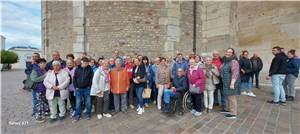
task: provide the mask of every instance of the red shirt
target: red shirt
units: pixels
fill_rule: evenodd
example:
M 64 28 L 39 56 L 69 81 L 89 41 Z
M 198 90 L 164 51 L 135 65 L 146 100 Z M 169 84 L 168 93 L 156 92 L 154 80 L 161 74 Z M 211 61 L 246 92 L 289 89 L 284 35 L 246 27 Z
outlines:
M 221 68 L 222 62 L 220 57 L 218 58 L 213 58 L 212 62 L 218 69 L 219 71 Z
M 133 69 L 135 65 L 131 63 L 125 63 L 125 68 L 128 74 L 129 81 L 130 80 L 131 80 L 133 76 Z

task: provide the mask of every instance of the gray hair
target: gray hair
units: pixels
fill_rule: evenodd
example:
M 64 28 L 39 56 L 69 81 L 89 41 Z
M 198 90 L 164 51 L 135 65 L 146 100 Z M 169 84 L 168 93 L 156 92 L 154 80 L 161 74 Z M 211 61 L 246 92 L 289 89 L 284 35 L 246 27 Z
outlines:
M 52 66 L 58 65 L 61 66 L 61 63 L 58 61 L 53 61 L 52 64 Z
M 205 59 L 208 60 L 212 60 L 212 56 L 206 56 Z

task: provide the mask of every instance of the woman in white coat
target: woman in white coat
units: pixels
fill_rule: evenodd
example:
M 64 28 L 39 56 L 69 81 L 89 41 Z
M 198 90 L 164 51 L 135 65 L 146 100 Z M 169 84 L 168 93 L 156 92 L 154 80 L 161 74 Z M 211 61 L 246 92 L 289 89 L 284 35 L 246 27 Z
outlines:
M 65 101 L 68 97 L 69 92 L 68 92 L 67 88 L 69 84 L 70 80 L 69 76 L 67 72 L 61 69 L 61 65 L 59 61 L 53 61 L 52 66 L 53 66 L 53 70 L 48 71 L 45 79 L 44 82 L 43 82 L 46 88 L 46 97 L 48 101 L 51 115 L 50 116 L 50 122 L 52 123 L 56 121 L 57 119 L 56 114 L 57 116 L 57 104 L 59 108 L 59 120 L 63 120 L 65 117 L 66 109 L 65 105 Z
M 108 60 L 104 60 L 102 63 L 102 66 L 98 68 L 94 74 L 93 79 L 91 90 L 91 96 L 96 96 L 96 109 L 97 117 L 98 119 L 102 119 L 102 116 L 107 117 L 111 117 L 111 114 L 108 113 L 109 101 L 110 87 L 110 83 L 111 79 L 109 73 L 109 62 Z

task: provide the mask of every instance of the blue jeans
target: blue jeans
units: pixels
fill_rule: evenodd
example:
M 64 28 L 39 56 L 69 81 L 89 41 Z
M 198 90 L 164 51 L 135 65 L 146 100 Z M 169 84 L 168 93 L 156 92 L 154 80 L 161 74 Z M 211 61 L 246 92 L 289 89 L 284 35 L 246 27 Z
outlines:
M 277 74 L 276 75 L 272 75 L 271 79 L 272 81 L 272 88 L 274 93 L 273 100 L 274 102 L 278 102 L 280 101 L 284 102 L 286 101 L 284 88 L 283 87 L 283 82 L 285 78 L 285 75 Z
M 75 91 L 76 99 L 76 105 L 75 118 L 78 119 L 79 119 L 81 114 L 81 109 L 82 99 L 84 96 L 85 100 L 85 105 L 86 111 L 85 115 L 88 117 L 91 117 L 91 104 L 90 89 L 86 88 L 81 88 Z
M 143 87 L 139 87 L 136 89 L 138 101 L 138 106 L 142 108 L 143 108 L 144 104 L 144 100 L 142 95 L 144 90 L 144 88 Z
M 171 96 L 172 97 L 176 96 L 176 92 L 175 94 L 172 90 L 168 89 L 164 89 L 164 91 L 163 95 L 164 93 L 163 98 L 164 103 L 165 103 L 169 104 L 171 100 Z
M 37 100 L 37 94 L 36 90 L 32 90 L 32 112 L 35 113 L 37 112 L 36 108 Z
M 247 87 L 248 91 L 248 92 L 252 92 L 252 79 L 250 78 L 248 82 L 242 82 L 241 84 L 241 88 L 242 92 L 246 90 Z
M 295 84 L 297 77 L 292 74 L 288 74 L 285 79 L 283 83 L 283 84 L 285 91 L 286 95 L 290 96 L 295 97 L 296 92 L 295 88 Z

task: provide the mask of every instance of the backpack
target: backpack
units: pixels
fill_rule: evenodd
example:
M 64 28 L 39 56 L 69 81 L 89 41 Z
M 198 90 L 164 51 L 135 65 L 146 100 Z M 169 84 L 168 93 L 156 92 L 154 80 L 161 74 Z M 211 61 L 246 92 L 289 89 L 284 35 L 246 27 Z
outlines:
M 33 81 L 31 80 L 30 75 L 27 75 L 26 79 L 24 80 L 23 81 L 23 89 L 26 90 L 30 91 L 34 88 L 34 84 L 35 85 Z

